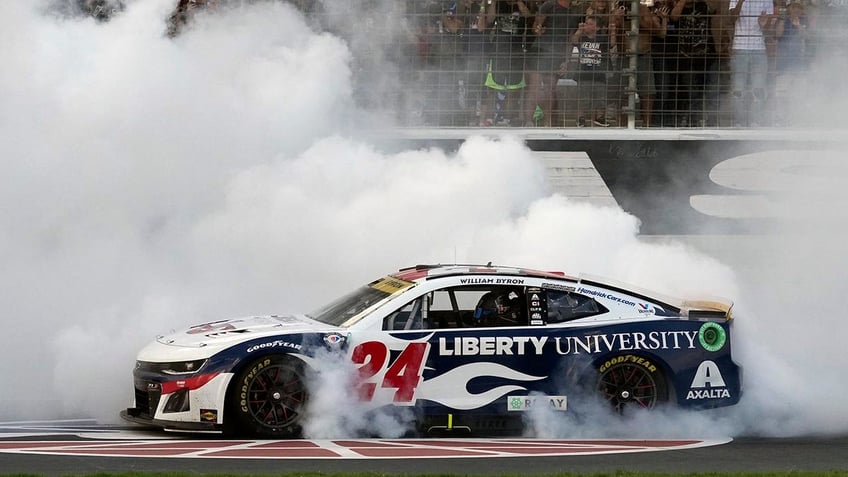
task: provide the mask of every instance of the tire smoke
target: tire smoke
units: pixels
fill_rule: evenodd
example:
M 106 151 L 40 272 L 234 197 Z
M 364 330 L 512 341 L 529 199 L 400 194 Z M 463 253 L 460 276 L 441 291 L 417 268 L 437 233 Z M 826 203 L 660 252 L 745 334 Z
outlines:
M 670 294 L 739 296 L 734 345 L 745 371 L 746 397 L 737 408 L 714 413 L 637 415 L 614 421 L 605 417 L 529 415 L 529 432 L 537 436 L 672 435 L 789 435 L 848 432 L 846 416 L 837 399 L 847 390 L 838 358 L 846 327 L 839 304 L 845 295 L 842 201 L 804 205 L 799 213 L 819 212 L 823 219 L 749 245 L 756 253 L 740 257 L 741 246 L 732 242 L 723 253 L 701 252 L 678 241 L 648 243 L 639 236 L 639 219 L 617 209 L 591 207 L 549 193 L 543 168 L 517 138 L 469 138 L 454 154 L 430 148 L 390 153 L 362 139 L 353 125 L 377 122 L 380 116 L 357 107 L 351 85 L 355 54 L 341 38 L 314 30 L 296 10 L 282 3 L 260 3 L 199 16 L 193 28 L 173 40 L 164 36 L 164 21 L 173 5 L 171 0 L 128 2 L 124 11 L 107 23 L 50 15 L 46 2 L 0 2 L 0 145 L 4 158 L 0 192 L 1 309 L 4 321 L 15 333 L 0 350 L 0 420 L 95 417 L 104 422 L 117 422 L 117 411 L 132 404 L 132 368 L 136 351 L 160 332 L 232 316 L 304 311 L 397 268 L 423 262 L 483 262 L 598 274 Z M 313 438 L 372 433 L 392 437 L 408 426 L 407 416 L 379 416 L 338 406 L 339 393 L 326 392 L 314 401 L 306 431 Z M 353 371 L 345 363 L 319 370 L 319 383 L 346 382 Z

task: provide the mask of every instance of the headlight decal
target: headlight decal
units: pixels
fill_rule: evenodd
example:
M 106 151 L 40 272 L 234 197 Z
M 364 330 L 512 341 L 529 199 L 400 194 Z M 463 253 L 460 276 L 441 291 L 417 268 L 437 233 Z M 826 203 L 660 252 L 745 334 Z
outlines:
M 162 363 L 139 361 L 136 364 L 136 370 L 141 371 L 160 373 L 171 375 L 193 374 L 198 372 L 206 363 L 208 359 L 200 359 L 198 360 Z
M 161 383 L 162 389 L 162 394 L 169 394 L 183 389 L 194 390 L 199 388 L 206 384 L 221 373 L 215 373 L 203 374 L 182 380 L 170 381 Z

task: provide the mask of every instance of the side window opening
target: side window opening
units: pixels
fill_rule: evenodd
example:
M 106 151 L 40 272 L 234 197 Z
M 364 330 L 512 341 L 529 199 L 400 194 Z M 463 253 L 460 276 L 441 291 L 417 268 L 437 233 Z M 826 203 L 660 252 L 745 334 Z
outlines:
M 527 302 L 523 287 L 477 287 L 457 287 L 435 291 L 433 295 L 433 301 L 428 315 L 435 328 L 501 327 L 512 326 L 527 326 Z
M 460 306 L 460 300 L 457 293 L 454 289 L 444 289 L 431 292 L 431 296 L 429 314 L 430 321 L 434 328 L 457 328 L 462 326 L 463 315 L 469 312 L 463 312 Z
M 560 323 L 603 313 L 608 311 L 605 307 L 592 298 L 572 292 L 546 289 L 547 313 L 547 323 Z
M 455 328 L 528 326 L 527 301 L 523 287 L 456 287 L 431 292 L 408 303 L 385 318 L 383 324 L 383 330 L 390 331 Z M 606 308 L 591 297 L 567 291 L 545 289 L 547 323 L 553 324 L 566 322 L 607 312 Z
M 427 297 L 419 297 L 386 317 L 383 322 L 383 329 L 388 331 L 409 330 L 418 330 L 427 328 L 426 323 L 426 308 L 423 304 Z
M 408 303 L 385 318 L 383 322 L 383 330 L 389 331 L 481 327 L 511 327 L 528 325 L 527 300 L 523 287 L 478 287 L 456 287 L 433 291 Z
M 513 287 L 506 289 L 496 289 L 487 292 L 480 297 L 475 307 L 471 326 L 523 326 L 527 324 L 526 299 L 522 290 Z

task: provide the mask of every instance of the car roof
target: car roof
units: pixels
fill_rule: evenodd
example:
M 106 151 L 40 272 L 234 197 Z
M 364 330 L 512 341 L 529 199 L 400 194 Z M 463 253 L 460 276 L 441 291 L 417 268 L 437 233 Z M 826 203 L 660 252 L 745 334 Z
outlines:
M 577 278 L 568 275 L 560 271 L 546 271 L 508 266 L 493 265 L 490 263 L 485 265 L 477 264 L 421 264 L 401 269 L 392 275 L 398 278 L 409 281 L 419 281 L 431 278 L 459 275 L 488 274 L 546 278 L 545 277 L 564 279 L 577 280 Z
M 684 305 L 684 300 L 676 297 L 672 297 L 629 284 L 620 283 L 614 280 L 583 274 L 576 276 L 570 275 L 560 271 L 546 271 L 510 266 L 493 265 L 489 263 L 484 265 L 480 264 L 421 264 L 401 269 L 391 276 L 411 282 L 420 282 L 433 278 L 442 278 L 452 276 L 487 274 L 570 280 L 574 282 L 603 288 L 614 292 L 618 292 L 658 304 L 669 310 L 679 312 Z

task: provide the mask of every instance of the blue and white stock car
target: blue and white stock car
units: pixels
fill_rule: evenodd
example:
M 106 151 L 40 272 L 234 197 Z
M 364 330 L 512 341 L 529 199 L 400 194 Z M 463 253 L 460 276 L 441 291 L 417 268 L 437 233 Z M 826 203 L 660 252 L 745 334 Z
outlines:
M 461 428 L 476 434 L 491 434 L 520 429 L 522 412 L 534 406 L 546 406 L 556 411 L 577 410 L 575 396 L 590 394 L 620 411 L 630 407 L 649 408 L 665 404 L 686 408 L 710 408 L 737 404 L 741 391 L 741 368 L 731 359 L 731 304 L 718 301 L 674 301 L 584 278 L 580 279 L 560 273 L 494 266 L 442 265 L 411 267 L 372 282 L 310 314 L 295 316 L 264 316 L 213 322 L 159 338 L 139 352 L 134 372 L 135 406 L 120 413 L 128 421 L 174 430 L 222 431 L 239 436 L 298 437 L 310 393 L 307 376 L 332 354 L 348 359 L 358 371 L 354 397 L 375 409 L 412 411 L 421 432 Z

